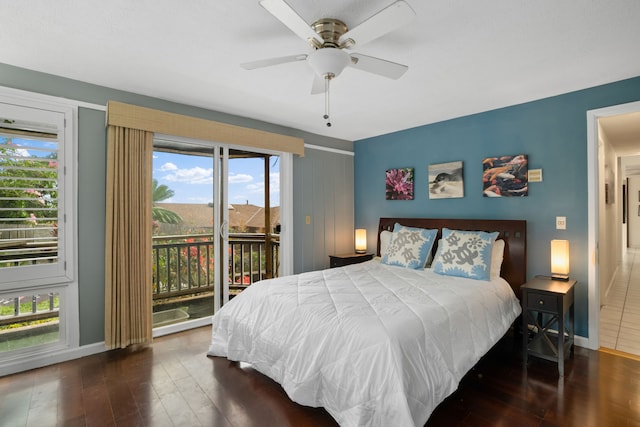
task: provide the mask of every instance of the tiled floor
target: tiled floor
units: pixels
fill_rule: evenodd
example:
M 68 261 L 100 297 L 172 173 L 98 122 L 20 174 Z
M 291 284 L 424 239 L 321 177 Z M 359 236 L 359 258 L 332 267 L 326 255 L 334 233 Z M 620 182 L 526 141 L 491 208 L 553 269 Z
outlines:
M 600 346 L 640 356 L 640 250 L 631 249 L 626 251 L 621 267 L 617 274 L 613 285 L 602 304 L 600 314 Z

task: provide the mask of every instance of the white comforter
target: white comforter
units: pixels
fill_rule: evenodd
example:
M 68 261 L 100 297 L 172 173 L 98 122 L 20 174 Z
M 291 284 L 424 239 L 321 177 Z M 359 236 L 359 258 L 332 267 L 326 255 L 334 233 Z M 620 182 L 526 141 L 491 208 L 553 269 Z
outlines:
M 262 281 L 251 286 L 216 313 L 213 318 L 212 342 L 207 354 L 250 363 L 256 369 L 280 383 L 292 400 L 307 406 L 322 406 L 343 426 L 422 426 L 438 404 L 454 391 L 464 374 L 502 337 L 522 309 L 506 281 L 497 278 L 489 282 L 438 275 L 428 270 L 414 270 L 384 265 L 375 259 L 365 263 Z

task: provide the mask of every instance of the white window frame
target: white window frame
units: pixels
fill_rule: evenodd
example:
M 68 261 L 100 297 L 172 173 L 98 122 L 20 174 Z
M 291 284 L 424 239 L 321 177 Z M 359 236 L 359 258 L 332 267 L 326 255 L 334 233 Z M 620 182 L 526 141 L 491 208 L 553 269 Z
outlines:
M 77 190 L 78 104 L 66 99 L 8 88 L 0 87 L 0 104 L 8 105 L 14 111 L 25 110 L 24 120 L 38 121 L 43 111 L 61 118 L 60 131 L 63 135 L 59 142 L 58 163 L 58 211 L 64 222 L 58 231 L 59 245 L 58 262 L 50 266 L 45 264 L 32 266 L 3 268 L 0 275 L 0 297 L 34 293 L 58 292 L 60 296 L 59 328 L 60 332 L 59 341 L 0 354 L 0 374 L 18 371 L 32 366 L 35 359 L 45 360 L 52 353 L 79 347 L 79 308 L 77 274 Z M 30 116 L 29 111 L 35 113 Z

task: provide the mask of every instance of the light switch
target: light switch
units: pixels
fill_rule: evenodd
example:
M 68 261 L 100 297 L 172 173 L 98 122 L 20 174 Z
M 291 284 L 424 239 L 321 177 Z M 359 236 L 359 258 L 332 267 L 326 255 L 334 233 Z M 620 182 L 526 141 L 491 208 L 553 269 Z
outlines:
M 562 216 L 557 216 L 556 219 L 556 229 L 559 230 L 565 230 L 566 228 L 566 217 Z
M 542 176 L 542 169 L 529 169 L 528 172 L 528 182 L 541 182 L 543 181 Z
M 305 222 L 307 225 L 311 224 L 311 218 L 308 214 L 305 218 Z

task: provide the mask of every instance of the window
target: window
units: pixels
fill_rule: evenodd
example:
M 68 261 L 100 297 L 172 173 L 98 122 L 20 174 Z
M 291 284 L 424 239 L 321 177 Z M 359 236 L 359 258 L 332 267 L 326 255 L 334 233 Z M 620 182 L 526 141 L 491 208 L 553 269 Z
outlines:
M 0 88 L 0 362 L 11 361 L 18 363 L 25 358 L 77 345 L 77 285 L 74 281 L 75 197 L 74 174 L 76 108 L 45 97 L 22 95 Z
M 32 284 L 68 282 L 74 279 L 68 258 L 72 251 L 72 235 L 69 221 L 72 216 L 65 196 L 71 188 L 71 174 L 66 174 L 67 164 L 71 159 L 67 152 L 71 150 L 71 133 L 67 123 L 71 121 L 71 111 L 63 111 L 7 103 L 0 103 L 0 272 L 0 289 L 24 286 L 25 282 Z

